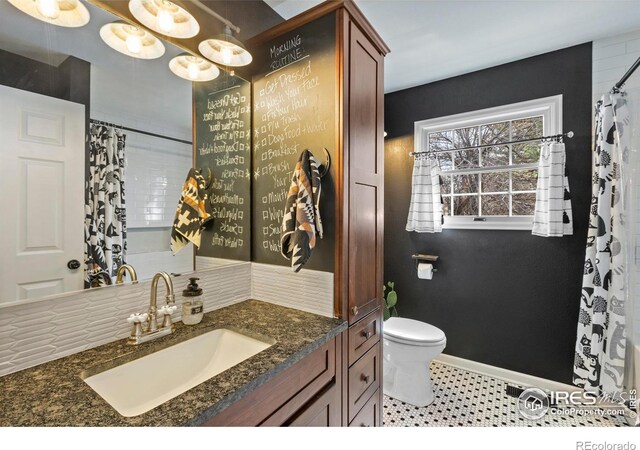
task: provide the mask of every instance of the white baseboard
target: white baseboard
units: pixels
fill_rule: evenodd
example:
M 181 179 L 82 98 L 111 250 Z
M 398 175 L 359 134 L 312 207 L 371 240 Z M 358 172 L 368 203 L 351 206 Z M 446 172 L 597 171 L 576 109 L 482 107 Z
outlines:
M 466 359 L 445 354 L 440 354 L 435 360 L 442 363 L 480 374 L 489 376 L 503 380 L 520 386 L 529 387 L 536 387 L 548 391 L 565 391 L 570 392 L 583 390 L 579 387 L 554 381 L 489 365 Z

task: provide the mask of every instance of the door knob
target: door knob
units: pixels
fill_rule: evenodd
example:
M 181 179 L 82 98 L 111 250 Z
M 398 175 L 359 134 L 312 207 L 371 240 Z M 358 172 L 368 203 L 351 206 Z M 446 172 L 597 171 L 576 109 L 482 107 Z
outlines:
M 77 270 L 79 267 L 80 269 L 81 264 L 78 260 L 74 259 L 68 261 L 67 266 L 70 270 Z

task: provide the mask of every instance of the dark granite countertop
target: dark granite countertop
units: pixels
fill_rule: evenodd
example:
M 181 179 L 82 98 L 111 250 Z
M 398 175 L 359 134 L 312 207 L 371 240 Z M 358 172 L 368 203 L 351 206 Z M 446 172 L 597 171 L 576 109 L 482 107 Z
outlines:
M 249 300 L 207 313 L 200 324 L 190 327 L 177 322 L 175 332 L 163 338 L 136 346 L 131 346 L 123 339 L 14 373 L 0 377 L 0 426 L 174 426 L 202 424 L 215 415 L 334 337 L 347 328 L 346 322 L 256 300 Z M 82 372 L 124 363 L 157 351 L 213 329 L 226 327 L 238 330 L 246 334 L 276 339 L 274 345 L 233 367 L 147 412 L 135 417 L 123 417 L 81 379 Z M 150 377 L 162 377 L 163 373 L 152 373 Z

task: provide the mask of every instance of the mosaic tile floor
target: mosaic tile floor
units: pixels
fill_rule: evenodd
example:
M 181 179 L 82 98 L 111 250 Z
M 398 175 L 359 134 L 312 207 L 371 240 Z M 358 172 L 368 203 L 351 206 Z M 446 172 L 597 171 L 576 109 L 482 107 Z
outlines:
M 506 387 L 508 383 L 502 380 L 464 370 L 437 362 L 432 362 L 431 367 L 432 378 L 435 390 L 435 400 L 431 405 L 421 408 L 384 396 L 383 419 L 385 426 L 420 426 L 443 427 L 462 426 L 495 427 L 510 426 L 575 427 L 579 426 L 612 427 L 627 426 L 623 416 L 573 416 L 547 415 L 537 420 L 524 419 L 517 410 L 517 398 L 506 395 Z

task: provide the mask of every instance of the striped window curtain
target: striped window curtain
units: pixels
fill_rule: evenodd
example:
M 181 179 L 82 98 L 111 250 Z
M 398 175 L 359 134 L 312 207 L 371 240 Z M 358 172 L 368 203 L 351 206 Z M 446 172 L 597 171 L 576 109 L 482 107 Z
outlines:
M 436 160 L 429 157 L 421 156 L 416 156 L 414 160 L 414 165 L 412 177 L 412 192 L 406 228 L 407 231 L 413 231 L 423 233 L 432 233 L 441 232 L 443 223 L 442 200 L 440 189 L 440 170 Z
M 119 130 L 109 126 L 92 124 L 91 133 L 88 176 L 85 203 L 85 288 L 109 285 L 118 268 L 125 263 L 126 247 L 126 224 L 124 178 L 126 136 Z
M 564 143 L 554 142 L 544 142 L 541 148 L 538 169 L 535 209 L 533 223 L 532 234 L 544 237 L 560 237 L 573 234 L 571 198 L 566 170 L 566 156 Z

